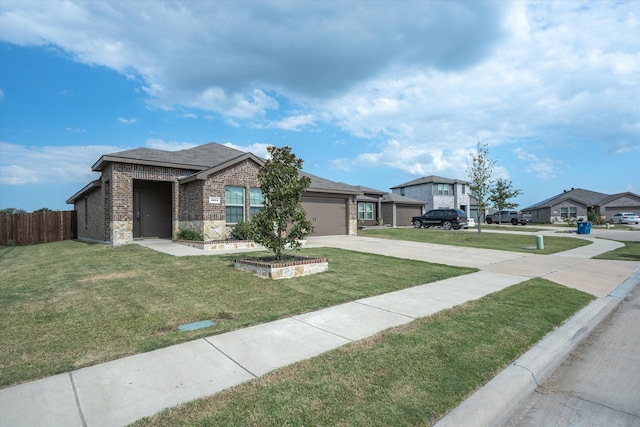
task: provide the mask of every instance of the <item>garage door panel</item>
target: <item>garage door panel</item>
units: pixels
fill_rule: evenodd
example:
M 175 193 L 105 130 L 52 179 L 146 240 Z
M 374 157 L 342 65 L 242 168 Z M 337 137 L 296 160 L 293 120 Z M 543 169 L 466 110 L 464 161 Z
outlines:
M 421 206 L 408 206 L 396 205 L 396 226 L 408 226 L 412 224 L 411 220 L 412 217 L 421 215 L 422 211 Z
M 315 229 L 313 235 L 344 235 L 348 233 L 347 220 L 347 201 L 343 198 L 315 198 L 307 197 L 302 199 L 302 204 L 307 214 L 307 218 L 311 221 Z

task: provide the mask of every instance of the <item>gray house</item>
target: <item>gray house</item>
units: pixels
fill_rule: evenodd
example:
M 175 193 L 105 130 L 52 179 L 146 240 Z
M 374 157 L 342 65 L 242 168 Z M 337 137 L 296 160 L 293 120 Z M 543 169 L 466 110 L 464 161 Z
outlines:
M 451 208 L 464 210 L 469 217 L 470 211 L 471 201 L 468 182 L 463 180 L 451 179 L 432 175 L 413 180 L 393 187 L 391 188 L 392 194 L 402 196 L 423 202 L 425 211 L 433 209 L 444 208 Z
M 590 212 L 595 212 L 595 214 L 608 219 L 613 215 L 620 212 L 633 212 L 640 215 L 640 195 L 629 192 L 610 195 L 598 192 L 577 188 L 572 188 L 521 210 L 525 213 L 532 215 L 532 222 L 547 223 L 563 222 L 566 218 L 587 219 Z

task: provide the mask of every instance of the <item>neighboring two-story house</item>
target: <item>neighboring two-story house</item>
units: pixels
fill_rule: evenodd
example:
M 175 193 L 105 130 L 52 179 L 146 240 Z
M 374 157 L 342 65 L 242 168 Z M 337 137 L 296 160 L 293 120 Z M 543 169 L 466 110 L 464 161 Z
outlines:
M 413 180 L 393 187 L 391 189 L 393 194 L 400 195 L 412 199 L 423 201 L 425 211 L 442 208 L 449 208 L 460 209 L 466 212 L 468 217 L 470 215 L 471 197 L 469 189 L 469 184 L 467 181 L 451 179 L 432 175 Z

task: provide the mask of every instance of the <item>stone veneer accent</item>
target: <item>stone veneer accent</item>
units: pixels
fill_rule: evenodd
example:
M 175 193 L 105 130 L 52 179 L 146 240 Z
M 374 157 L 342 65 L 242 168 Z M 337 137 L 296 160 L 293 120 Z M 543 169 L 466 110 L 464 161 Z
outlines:
M 299 277 L 323 272 L 328 270 L 328 259 L 310 259 L 287 262 L 275 263 L 260 262 L 247 259 L 236 259 L 234 262 L 235 268 L 241 270 L 249 272 L 261 278 L 277 280 Z
M 112 245 L 115 246 L 126 244 L 133 242 L 133 221 L 113 221 L 110 226 L 112 233 Z
M 206 241 L 202 242 L 196 241 L 177 240 L 173 242 L 198 249 L 207 250 L 231 250 L 242 249 L 257 248 L 261 246 L 251 240 L 222 240 Z

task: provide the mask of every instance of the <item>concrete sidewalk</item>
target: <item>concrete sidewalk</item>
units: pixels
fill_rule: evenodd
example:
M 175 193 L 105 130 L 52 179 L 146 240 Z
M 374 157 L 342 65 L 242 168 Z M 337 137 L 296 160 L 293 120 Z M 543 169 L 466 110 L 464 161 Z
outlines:
M 590 250 L 548 256 L 436 245 L 358 237 L 310 237 L 307 247 L 333 247 L 446 264 L 480 268 L 480 272 L 364 299 L 277 321 L 137 355 L 0 390 L 0 426 L 113 426 L 124 425 L 169 407 L 218 392 L 292 363 L 303 360 L 376 333 L 492 293 L 534 277 L 542 277 L 598 295 L 607 295 L 640 268 L 640 263 L 591 260 L 587 258 L 610 250 L 621 244 L 595 238 Z M 145 245 L 177 256 L 204 255 L 203 251 L 165 241 L 148 241 Z

